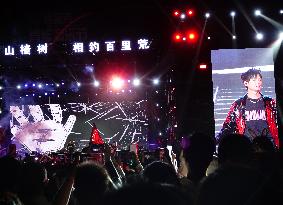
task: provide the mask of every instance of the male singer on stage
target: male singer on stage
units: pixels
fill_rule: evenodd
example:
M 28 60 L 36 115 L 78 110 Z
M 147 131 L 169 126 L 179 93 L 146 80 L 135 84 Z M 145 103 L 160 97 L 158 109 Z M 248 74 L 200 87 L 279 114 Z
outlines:
M 216 136 L 218 142 L 224 135 L 232 133 L 243 134 L 249 137 L 251 141 L 257 136 L 261 136 L 266 137 L 271 140 L 271 141 L 276 148 L 279 148 L 279 143 L 277 121 L 277 116 L 276 101 L 270 97 L 264 96 L 261 92 L 263 82 L 262 79 L 261 71 L 253 68 L 241 74 L 241 78 L 243 83 L 247 90 L 247 93 L 242 97 L 234 102 L 231 106 L 225 121 L 222 128 L 220 133 Z

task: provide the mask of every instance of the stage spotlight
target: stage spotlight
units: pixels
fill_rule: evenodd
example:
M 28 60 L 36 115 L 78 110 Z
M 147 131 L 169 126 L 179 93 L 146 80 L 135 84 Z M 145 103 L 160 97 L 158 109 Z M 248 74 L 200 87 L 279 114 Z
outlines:
M 189 30 L 191 31 L 187 31 L 186 36 L 187 39 L 189 43 L 193 43 L 197 42 L 198 38 L 198 36 L 197 32 L 193 31 L 195 30 Z
M 2 88 L 4 87 L 0 86 L 0 90 L 4 89 Z
M 33 82 L 32 86 L 35 87 L 36 86 Z
M 182 38 L 180 33 L 175 33 L 174 36 L 174 41 L 177 42 L 181 41 Z
M 189 39 L 193 40 L 194 38 L 195 40 L 195 34 L 194 33 L 190 33 L 189 35 Z
M 23 85 L 25 86 L 26 89 L 28 86 L 28 84 Z
M 233 35 L 232 38 L 234 41 L 236 39 L 236 35 Z
M 176 10 L 173 12 L 174 17 L 175 16 L 179 16 L 180 14 L 180 12 Z
M 21 89 L 21 85 L 17 85 L 17 89 Z
M 183 37 L 182 40 L 185 41 L 186 41 L 186 37 Z
M 279 40 L 281 40 L 282 42 L 283 38 L 283 32 L 280 32 L 279 35 Z
M 134 79 L 133 82 L 134 87 L 135 86 L 139 86 L 140 84 L 140 80 L 138 79 Z
M 77 86 L 80 87 L 81 85 L 81 83 L 79 82 L 77 82 Z
M 113 77 L 113 78 L 110 82 L 111 86 L 115 89 L 119 89 L 123 87 L 124 83 L 124 82 L 121 78 L 117 77 Z
M 283 14 L 283 9 L 282 9 L 278 12 L 281 14 Z
M 99 81 L 95 80 L 94 82 L 94 86 L 97 87 L 99 87 L 100 84 Z
M 183 21 L 186 17 L 186 16 L 183 12 L 180 16 L 180 17 Z
M 42 84 L 38 84 L 38 88 L 42 88 L 43 87 Z
M 206 38 L 209 40 L 212 38 L 209 36 Z
M 193 16 L 194 15 L 194 11 L 191 9 L 190 8 L 187 12 L 188 17 L 189 16 Z
M 258 40 L 262 40 L 264 36 L 263 35 L 262 33 L 257 33 L 256 36 L 257 41 Z
M 159 79 L 154 79 L 153 82 L 154 85 L 158 85 L 159 83 Z
M 257 9 L 256 9 L 254 13 L 255 15 L 256 16 L 262 15 L 261 14 L 261 10 Z
M 211 17 L 210 16 L 210 13 L 206 13 L 205 16 L 207 18 Z
M 231 11 L 230 14 L 231 17 L 234 17 L 236 15 L 235 11 Z
M 59 87 L 61 85 L 57 83 L 56 82 L 56 87 Z

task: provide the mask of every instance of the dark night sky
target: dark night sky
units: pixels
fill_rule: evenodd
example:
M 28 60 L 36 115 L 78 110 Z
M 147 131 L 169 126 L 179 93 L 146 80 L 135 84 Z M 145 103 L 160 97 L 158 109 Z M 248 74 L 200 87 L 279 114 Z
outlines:
M 228 13 L 232 10 L 237 11 L 236 22 L 236 32 L 238 35 L 238 41 L 241 42 L 242 47 L 251 43 L 253 29 L 248 23 L 242 12 L 246 12 L 258 30 L 262 30 L 267 33 L 274 33 L 269 36 L 274 36 L 276 29 L 264 20 L 259 18 L 255 18 L 252 12 L 253 8 L 261 8 L 265 14 L 275 20 L 283 22 L 283 15 L 279 15 L 279 9 L 283 9 L 283 2 L 280 0 L 262 0 L 252 1 L 242 0 L 238 1 L 220 0 L 213 1 L 209 0 L 195 0 L 191 1 L 169 0 L 144 0 L 139 2 L 126 0 L 107 1 L 88 1 L 84 0 L 78 1 L 60 1 L 51 0 L 47 1 L 24 1 L 18 2 L 14 1 L 10 1 L 4 6 L 5 10 L 1 14 L 0 22 L 1 28 L 0 41 L 11 41 L 25 39 L 31 30 L 38 28 L 44 29 L 43 19 L 48 13 L 59 12 L 70 12 L 74 18 L 81 17 L 76 23 L 85 26 L 88 32 L 88 36 L 91 38 L 101 34 L 110 36 L 133 35 L 140 33 L 148 34 L 165 41 L 170 35 L 179 25 L 177 20 L 173 18 L 171 14 L 174 7 L 182 7 L 191 5 L 185 2 L 192 2 L 198 13 L 197 17 L 201 25 L 203 22 L 203 14 L 207 11 L 214 13 L 207 26 L 207 34 L 213 36 L 216 40 L 220 47 L 227 47 L 232 46 L 230 36 L 223 26 L 224 25 L 231 31 L 231 18 Z

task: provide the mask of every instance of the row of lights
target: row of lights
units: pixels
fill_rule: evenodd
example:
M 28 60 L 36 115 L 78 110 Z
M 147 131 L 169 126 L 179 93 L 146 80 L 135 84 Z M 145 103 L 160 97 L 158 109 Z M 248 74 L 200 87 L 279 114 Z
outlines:
M 20 98 L 29 97 L 38 97 L 40 98 L 44 96 L 57 96 L 59 99 L 59 97 L 64 95 L 68 95 L 70 93 L 64 92 L 65 93 L 61 92 L 57 92 L 56 94 L 56 91 L 50 92 L 46 92 L 46 91 L 43 93 L 35 93 L 25 94 L 25 95 L 20 97 Z M 106 93 L 119 95 L 122 94 L 132 93 L 135 92 L 131 89 L 125 90 L 127 89 L 123 89 L 121 90 L 110 90 L 106 91 Z M 154 92 L 157 94 L 160 92 L 157 90 Z M 95 96 L 98 96 L 98 93 L 95 93 Z M 79 97 L 82 95 L 78 94 L 78 98 Z M 159 104 L 156 104 L 157 107 L 159 107 Z M 0 99 L 1 100 L 2 100 L 2 96 Z M 59 93 L 61 94 L 58 94 Z
M 255 39 L 260 41 L 261 40 L 265 39 L 264 38 L 264 34 L 261 32 L 259 32 L 255 34 Z M 283 39 L 283 32 L 279 32 L 278 36 L 278 40 L 282 41 Z M 237 39 L 237 36 L 236 35 L 232 35 L 232 39 L 235 40 Z M 209 40 L 212 38 L 209 36 L 206 38 Z M 176 36 L 175 37 L 176 39 Z
M 65 84 L 63 81 L 62 83 L 58 83 L 54 84 L 55 83 L 47 84 L 49 83 L 44 84 L 42 83 L 31 83 L 33 84 L 26 83 L 22 85 L 20 84 L 19 84 L 15 87 L 20 90 L 21 89 L 27 89 L 31 87 L 36 88 L 36 87 L 40 89 L 41 89 L 47 86 L 56 87 L 58 88 L 59 87 Z M 3 90 L 3 87 L 2 88 Z
M 50 93 L 46 92 L 43 94 L 34 94 L 36 93 L 30 94 L 26 94 L 25 96 L 21 96 L 20 99 L 24 98 L 25 97 L 39 97 L 40 98 L 44 96 L 56 96 L 56 94 L 54 92 Z M 65 93 L 61 94 L 62 95 L 58 94 L 57 95 L 58 98 L 63 95 L 67 95 L 66 91 Z
M 262 14 L 261 10 L 260 9 L 256 9 L 255 11 L 254 9 L 254 15 L 257 16 L 261 16 Z M 229 13 L 231 17 L 235 17 L 236 16 L 236 12 L 234 11 L 232 11 Z M 204 14 L 205 18 L 210 18 L 211 16 L 212 15 L 208 12 Z M 280 9 L 279 12 L 279 14 L 283 15 L 283 9 Z
M 34 88 L 43 89 L 47 87 L 56 87 L 58 88 L 66 84 L 63 82 L 61 83 L 50 83 L 52 84 L 46 83 L 47 84 L 41 83 L 33 83 L 31 84 L 27 83 L 23 84 L 19 84 L 15 87 L 19 90 L 24 89 Z M 111 87 L 115 89 L 119 89 L 125 86 L 125 82 L 132 83 L 133 86 L 137 87 L 141 85 L 141 80 L 137 78 L 136 78 L 132 80 L 127 80 L 127 81 L 119 77 L 114 77 L 110 82 Z M 101 85 L 100 81 L 94 79 L 93 84 L 95 87 L 99 87 Z M 160 82 L 161 81 L 157 78 L 156 78 L 152 80 L 152 84 L 154 85 L 158 85 Z M 82 84 L 79 82 L 75 82 L 75 84 L 79 87 L 81 87 Z M 2 90 L 5 88 L 2 86 L 0 86 L 0 90 Z
M 173 12 L 173 16 L 176 17 L 180 18 L 182 20 L 186 19 L 187 17 L 191 17 L 195 16 L 195 11 L 192 9 L 188 9 L 186 10 L 174 10 Z M 260 9 L 256 9 L 254 12 L 255 17 L 256 16 L 258 16 L 262 15 L 262 13 Z M 235 17 L 236 13 L 235 11 L 231 11 L 230 14 L 231 17 Z M 208 12 L 203 15 L 207 18 L 208 18 L 212 15 Z M 280 9 L 279 12 L 279 14 L 283 15 L 283 9 Z
M 174 38 L 176 42 L 186 41 L 186 42 L 190 43 L 194 43 L 196 42 L 198 38 L 198 34 L 197 32 L 193 30 L 188 30 L 190 31 L 181 32 L 177 32 L 174 34 Z
M 20 99 L 24 98 L 25 97 L 36 97 L 41 98 L 45 96 L 57 96 L 57 98 L 60 98 L 60 96 L 68 95 L 70 93 L 64 92 L 66 93 L 57 94 L 54 92 L 46 92 L 43 94 L 38 94 L 34 93 L 30 94 L 25 94 L 25 95 L 20 97 Z M 109 94 L 114 94 L 118 95 L 123 94 L 130 93 L 134 92 L 130 89 L 128 90 L 124 90 L 124 89 L 119 92 L 111 90 L 108 91 Z M 98 96 L 98 93 L 95 93 L 95 96 Z M 80 93 L 79 95 L 78 93 L 78 97 L 81 97 Z
M 46 92 L 43 94 L 34 94 L 36 93 L 28 94 L 23 95 L 25 96 L 21 96 L 18 98 L 23 99 L 31 97 L 36 97 L 40 98 L 47 97 L 55 97 L 59 98 L 64 96 L 68 96 L 70 94 L 66 92 L 64 93 L 59 94 L 54 92 L 50 93 Z M 120 96 L 119 95 L 131 94 L 133 92 L 130 88 L 130 90 L 122 90 L 119 92 L 111 90 L 108 91 L 109 94 Z M 96 93 L 92 95 L 97 96 L 98 96 L 98 93 Z M 81 94 L 78 94 L 77 97 L 81 97 Z M 158 91 L 155 92 L 158 93 Z
M 254 12 L 255 17 L 256 16 L 258 16 L 262 15 L 262 13 L 260 9 L 256 9 Z M 235 11 L 231 11 L 230 14 L 231 17 L 235 17 L 236 16 L 236 12 Z M 205 17 L 208 18 L 210 17 L 210 13 L 205 13 Z M 283 9 L 281 9 L 280 11 L 279 9 L 279 14 L 281 14 L 282 16 L 283 12 Z

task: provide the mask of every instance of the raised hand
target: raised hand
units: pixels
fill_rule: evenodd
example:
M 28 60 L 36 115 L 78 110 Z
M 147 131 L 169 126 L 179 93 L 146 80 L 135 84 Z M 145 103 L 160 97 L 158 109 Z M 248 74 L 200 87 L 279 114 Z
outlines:
M 45 119 L 43 111 L 39 105 L 28 105 L 29 113 L 25 114 L 22 106 L 22 110 L 19 106 L 10 106 L 10 111 L 12 115 L 12 119 L 10 121 L 11 132 L 14 136 L 13 139 L 16 140 L 26 147 L 31 151 L 38 151 L 42 152 L 51 151 L 57 151 L 63 148 L 67 138 L 71 131 L 73 127 L 76 120 L 76 116 L 72 115 L 69 116 L 64 126 L 62 123 L 62 110 L 60 104 L 49 104 L 49 110 L 51 114 L 52 118 L 50 119 Z

